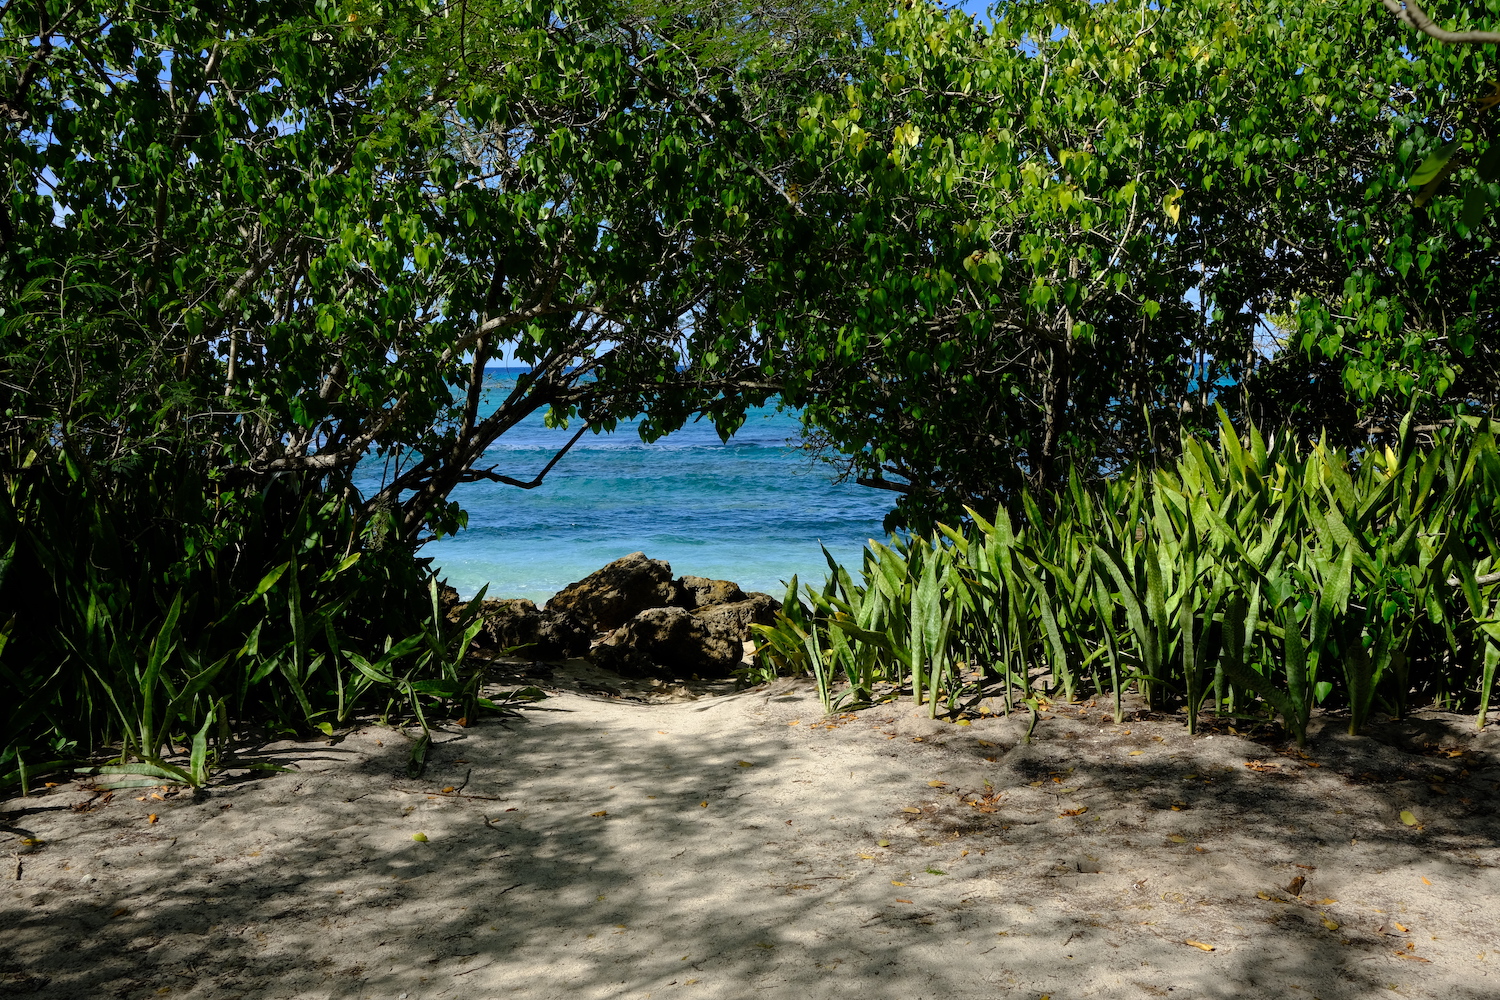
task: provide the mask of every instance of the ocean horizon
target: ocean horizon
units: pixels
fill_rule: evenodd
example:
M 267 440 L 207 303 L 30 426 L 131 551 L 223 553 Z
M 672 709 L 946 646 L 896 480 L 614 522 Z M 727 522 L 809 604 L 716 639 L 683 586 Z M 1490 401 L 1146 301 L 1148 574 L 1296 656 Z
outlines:
M 772 405 L 751 410 L 742 428 L 725 443 L 707 420 L 690 424 L 653 444 L 640 441 L 637 420 L 624 421 L 611 433 L 585 434 L 533 491 L 487 481 L 460 485 L 451 497 L 468 512 L 468 528 L 424 545 L 418 555 L 433 558 L 436 571 L 468 599 L 485 586 L 488 598 L 528 598 L 540 604 L 572 582 L 633 551 L 670 562 L 674 574 L 733 580 L 746 590 L 767 592 L 780 599 L 793 574 L 803 583 L 821 584 L 829 572 L 822 546 L 842 563 L 858 565 L 867 540 L 887 538 L 881 525 L 890 503 L 878 490 L 834 481 L 833 470 L 798 447 L 800 420 L 796 411 Z M 537 412 L 489 448 L 482 463 L 523 482 L 534 477 L 577 430 L 549 429 Z M 487 368 L 484 406 L 495 407 L 526 368 Z M 374 459 L 362 465 L 357 483 L 363 490 L 377 487 L 384 467 Z

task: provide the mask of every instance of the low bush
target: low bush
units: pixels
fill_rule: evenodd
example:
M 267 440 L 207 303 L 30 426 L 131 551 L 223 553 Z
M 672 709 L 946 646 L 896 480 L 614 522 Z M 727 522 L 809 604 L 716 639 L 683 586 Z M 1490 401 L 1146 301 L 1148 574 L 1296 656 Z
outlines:
M 480 707 L 478 671 L 459 665 L 473 629 L 447 623 L 427 564 L 406 547 L 386 543 L 378 522 L 361 530 L 349 504 L 283 477 L 259 492 L 225 489 L 196 471 L 200 466 L 162 449 L 100 467 L 59 447 L 43 456 L 35 452 L 0 476 L 0 677 L 8 696 L 1 705 L 0 785 L 26 785 L 40 773 L 109 756 L 143 781 L 201 784 L 234 735 L 253 724 L 291 732 L 332 731 L 361 712 L 404 712 L 422 725 L 433 708 L 465 715 Z

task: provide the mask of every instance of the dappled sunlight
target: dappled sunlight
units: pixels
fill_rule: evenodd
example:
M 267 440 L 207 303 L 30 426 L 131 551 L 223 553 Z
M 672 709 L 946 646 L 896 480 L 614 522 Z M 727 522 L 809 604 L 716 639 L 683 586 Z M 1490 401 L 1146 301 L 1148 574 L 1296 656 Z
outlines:
M 410 742 L 392 729 L 364 728 L 334 746 L 280 746 L 276 759 L 296 761 L 296 772 L 212 789 L 206 797 L 137 802 L 126 793 L 90 812 L 69 809 L 88 796 L 70 785 L 8 806 L 11 823 L 42 841 L 3 901 L 8 968 L 26 970 L 39 995 L 310 996 L 641 996 L 675 988 L 731 998 L 762 988 L 809 995 L 995 996 L 1009 990 L 1232 997 L 1281 995 L 1295 984 L 1323 997 L 1360 997 L 1394 983 L 1407 996 L 1483 997 L 1488 933 L 1471 918 L 1494 905 L 1485 881 L 1500 824 L 1480 806 L 1496 779 L 1494 739 L 1474 739 L 1439 721 L 1431 736 L 1353 740 L 1315 726 L 1307 751 L 1218 730 L 1190 739 L 1179 722 L 1137 718 L 1118 726 L 1095 709 L 1064 706 L 1044 715 L 1027 745 L 1025 718 L 988 718 L 957 727 L 898 702 L 824 719 L 807 684 L 786 684 L 691 703 L 644 705 L 558 694 L 512 720 L 437 733 L 424 776 L 405 777 Z

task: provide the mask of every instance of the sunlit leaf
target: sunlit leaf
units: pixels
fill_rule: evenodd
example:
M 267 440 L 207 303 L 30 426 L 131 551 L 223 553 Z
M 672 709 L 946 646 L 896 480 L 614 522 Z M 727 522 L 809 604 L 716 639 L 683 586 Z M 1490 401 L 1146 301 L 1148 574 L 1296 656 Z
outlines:
M 1413 174 L 1409 181 L 1409 186 L 1420 188 L 1432 182 L 1447 165 L 1460 144 L 1456 142 L 1450 142 L 1441 147 L 1426 158 Z

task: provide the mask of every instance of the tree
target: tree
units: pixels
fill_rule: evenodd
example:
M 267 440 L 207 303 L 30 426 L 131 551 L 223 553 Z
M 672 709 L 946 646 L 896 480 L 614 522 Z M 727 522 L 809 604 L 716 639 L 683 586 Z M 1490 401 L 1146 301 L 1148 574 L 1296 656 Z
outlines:
M 167 656 L 160 705 L 179 705 L 190 730 L 212 717 L 216 697 L 236 700 L 217 716 L 346 717 L 351 685 L 394 674 L 353 668 L 349 650 L 376 661 L 422 623 L 424 567 L 413 555 L 423 539 L 464 523 L 448 492 L 468 479 L 534 486 L 537 472 L 483 467 L 487 445 L 539 409 L 597 432 L 644 411 L 648 438 L 706 412 L 726 433 L 773 390 L 765 341 L 726 308 L 745 279 L 763 206 L 788 200 L 754 118 L 801 89 L 822 86 L 855 35 L 841 10 L 792 5 L 745 24 L 745 8 L 500 1 L 452 6 L 233 2 L 215 7 L 43 2 L 2 7 L 6 192 L 0 224 L 0 479 L 0 601 L 4 683 L 31 696 L 4 721 L 21 744 L 42 730 L 88 741 L 135 724 L 107 707 L 151 689 L 140 664 Z M 507 348 L 533 368 L 498 406 L 485 403 L 484 366 Z M 354 468 L 373 454 L 397 469 L 373 496 L 353 487 Z M 444 674 L 423 691 L 447 691 L 456 681 Z
M 1358 414 L 1380 423 L 1416 402 L 1432 411 L 1493 403 L 1493 343 L 1482 334 L 1497 295 L 1491 224 L 1438 197 L 1414 214 L 1406 183 L 1443 136 L 1487 150 L 1489 117 L 1468 101 L 1467 81 L 1485 78 L 1488 56 L 1473 47 L 1409 59 L 1407 31 L 1374 5 L 1187 2 L 1157 10 L 1134 3 L 1000 3 L 990 28 L 923 4 L 906 4 L 880 30 L 846 93 L 814 98 L 784 141 L 802 152 L 798 188 L 805 217 L 776 230 L 786 265 L 769 267 L 756 291 L 759 315 L 778 318 L 789 350 L 788 391 L 822 439 L 847 454 L 851 475 L 902 493 L 895 519 L 914 524 L 1012 498 L 1023 483 L 1050 489 L 1072 468 L 1093 477 L 1172 453 L 1179 432 L 1203 429 L 1215 401 L 1235 413 L 1360 438 L 1361 428 L 1336 424 Z M 1255 345 L 1283 315 L 1293 332 L 1269 359 Z

